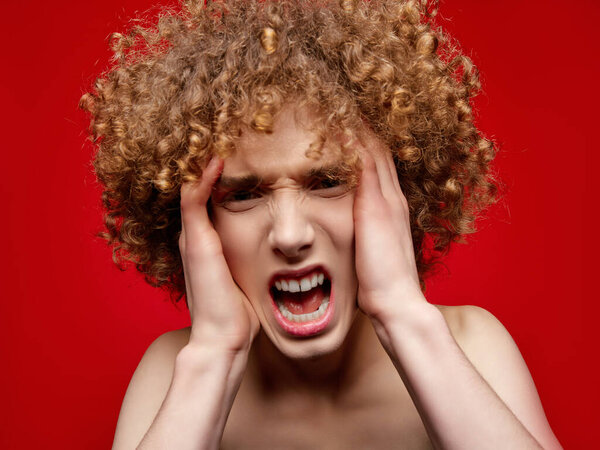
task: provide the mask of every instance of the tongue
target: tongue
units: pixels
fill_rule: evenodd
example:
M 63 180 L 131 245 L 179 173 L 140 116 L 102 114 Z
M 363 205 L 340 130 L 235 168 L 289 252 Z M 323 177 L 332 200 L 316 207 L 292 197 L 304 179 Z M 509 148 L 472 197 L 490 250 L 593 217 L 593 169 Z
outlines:
M 289 293 L 291 292 L 282 292 L 279 299 L 291 313 L 296 315 L 312 313 L 318 309 L 324 299 L 325 295 L 321 286 L 317 287 L 305 292 Z

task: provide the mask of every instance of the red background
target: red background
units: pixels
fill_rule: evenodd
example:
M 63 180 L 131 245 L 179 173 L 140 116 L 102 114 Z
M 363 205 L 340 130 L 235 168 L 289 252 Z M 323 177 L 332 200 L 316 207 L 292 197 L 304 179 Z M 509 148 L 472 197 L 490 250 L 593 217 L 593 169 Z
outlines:
M 147 287 L 133 271 L 121 273 L 111 263 L 109 250 L 93 234 L 100 229 L 99 190 L 90 169 L 91 146 L 84 144 L 86 117 L 77 108 L 78 98 L 108 62 L 107 37 L 111 31 L 124 30 L 127 18 L 152 6 L 151 0 L 84 2 L 29 0 L 4 4 L 1 22 L 3 33 L 1 84 L 2 116 L 0 193 L 3 205 L 0 233 L 4 242 L 0 270 L 1 397 L 4 405 L 0 419 L 1 448 L 109 448 L 120 406 L 128 381 L 146 347 L 160 333 L 189 324 L 185 314 L 164 301 L 165 294 Z M 595 29 L 600 20 L 600 6 L 591 0 L 581 0 L 569 6 L 562 0 L 503 1 L 447 0 L 442 3 L 442 20 L 483 72 L 484 94 L 477 99 L 480 126 L 502 146 L 496 162 L 508 189 L 505 201 L 495 208 L 468 245 L 457 247 L 447 261 L 449 272 L 430 280 L 428 293 L 431 301 L 446 304 L 477 304 L 490 310 L 504 323 L 517 341 L 534 377 L 551 424 L 565 448 L 592 447 L 598 422 L 597 329 L 598 314 L 596 217 L 598 152 L 592 147 L 597 130 L 596 113 L 599 98 L 596 83 L 600 75 Z

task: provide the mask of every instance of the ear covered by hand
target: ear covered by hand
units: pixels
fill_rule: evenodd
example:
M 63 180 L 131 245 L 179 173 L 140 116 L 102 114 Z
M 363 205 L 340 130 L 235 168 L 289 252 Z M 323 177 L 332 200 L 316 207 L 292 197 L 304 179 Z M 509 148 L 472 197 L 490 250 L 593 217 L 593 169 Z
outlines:
M 388 316 L 398 314 L 413 301 L 423 302 L 425 299 L 421 291 L 412 242 L 408 203 L 401 189 L 391 151 L 369 131 L 360 152 L 363 165 L 360 182 L 356 192 L 354 207 L 355 247 L 356 268 L 358 280 L 358 304 L 362 311 L 370 317 L 383 321 Z
M 248 349 L 259 328 L 259 321 L 248 299 L 234 281 L 224 256 L 220 239 L 210 220 L 207 207 L 212 188 L 223 170 L 223 160 L 215 157 L 209 162 L 198 182 L 183 184 L 181 191 L 181 206 L 182 230 L 179 241 L 179 246 L 182 259 L 186 285 L 186 295 L 192 321 L 192 329 L 190 341 L 197 340 L 205 344 L 214 345 L 233 352 Z

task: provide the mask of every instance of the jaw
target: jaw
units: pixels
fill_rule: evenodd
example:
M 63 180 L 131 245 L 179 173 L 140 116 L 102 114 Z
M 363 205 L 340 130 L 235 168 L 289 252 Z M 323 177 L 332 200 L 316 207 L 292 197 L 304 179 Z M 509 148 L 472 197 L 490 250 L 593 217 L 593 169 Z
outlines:
M 345 373 L 357 362 L 357 351 L 365 337 L 365 333 L 370 325 L 368 319 L 356 309 L 352 309 L 349 329 L 342 333 L 325 334 L 310 340 L 302 339 L 283 339 L 278 335 L 272 336 L 271 330 L 262 329 L 258 336 L 252 349 L 252 360 L 261 373 L 259 377 L 267 382 L 270 389 L 282 389 L 289 390 L 291 386 L 301 384 L 314 390 L 316 382 L 320 388 L 326 388 L 329 383 L 332 389 L 339 389 L 339 383 L 343 379 L 341 371 Z

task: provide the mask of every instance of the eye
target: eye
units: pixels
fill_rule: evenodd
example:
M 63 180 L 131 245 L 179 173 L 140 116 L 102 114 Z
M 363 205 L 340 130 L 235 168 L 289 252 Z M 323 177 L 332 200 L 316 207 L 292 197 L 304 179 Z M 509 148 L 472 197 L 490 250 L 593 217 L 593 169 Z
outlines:
M 316 195 L 331 198 L 340 196 L 346 193 L 350 188 L 347 182 L 343 178 L 337 177 L 323 177 L 315 179 L 310 183 L 309 188 Z
M 236 190 L 213 196 L 213 201 L 216 206 L 219 206 L 234 212 L 240 212 L 248 210 L 254 207 L 261 199 L 263 195 L 260 190 Z
M 256 191 L 235 191 L 227 194 L 222 198 L 221 202 L 242 202 L 254 199 L 260 197 L 260 193 Z
M 311 184 L 311 189 L 313 190 L 330 189 L 345 185 L 343 181 L 337 178 L 325 178 L 316 180 Z

